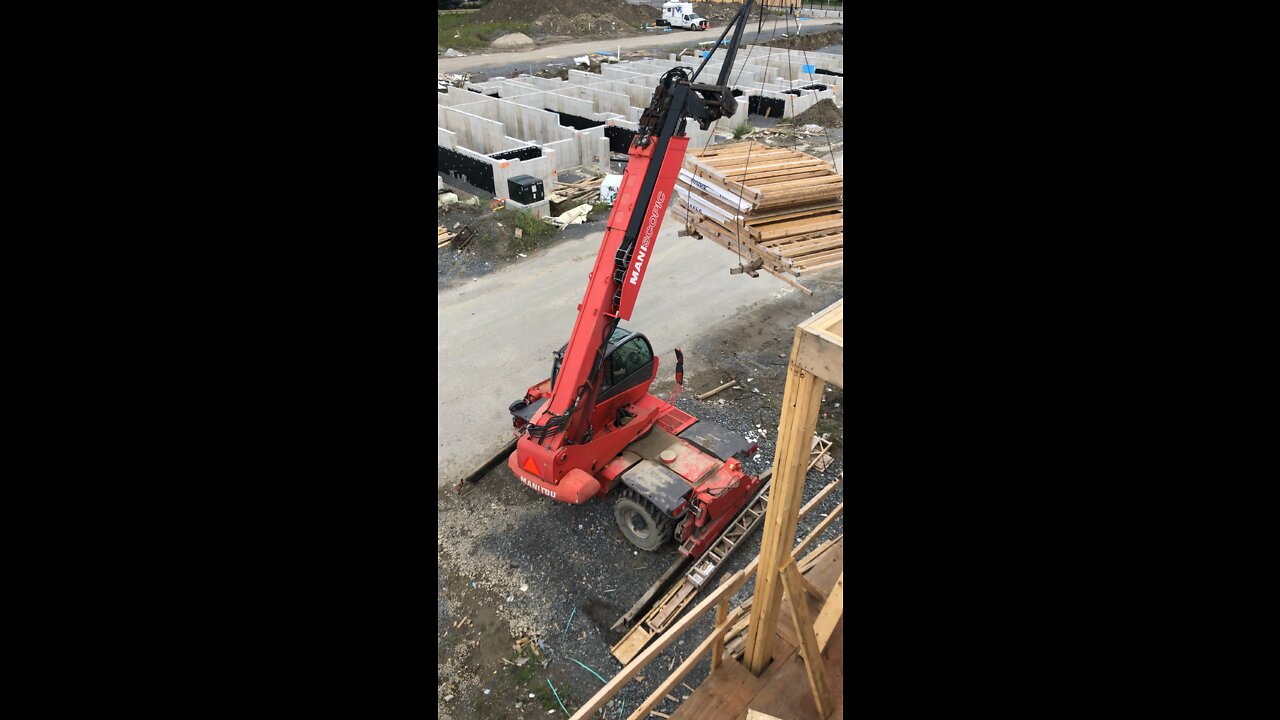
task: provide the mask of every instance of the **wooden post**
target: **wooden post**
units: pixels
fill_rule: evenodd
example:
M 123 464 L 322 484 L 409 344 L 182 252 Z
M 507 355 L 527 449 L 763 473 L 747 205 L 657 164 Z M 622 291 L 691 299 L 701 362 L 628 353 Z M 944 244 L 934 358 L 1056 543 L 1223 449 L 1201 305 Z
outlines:
M 778 572 L 783 562 L 791 556 L 802 498 L 811 442 L 815 430 L 824 381 L 798 365 L 797 361 L 805 329 L 802 325 L 796 329 L 786 383 L 770 498 L 766 515 L 755 591 L 744 657 L 745 666 L 758 677 L 770 663 L 782 594 Z
M 727 607 L 728 601 L 726 597 L 720 601 L 716 607 L 716 615 L 715 626 L 719 640 L 713 645 L 713 656 L 711 666 L 712 673 L 721 665 L 724 648 L 724 634 L 718 631 L 727 625 Z
M 785 586 L 796 634 L 800 643 L 800 650 L 811 687 L 820 718 L 826 718 L 834 711 L 824 661 L 815 633 L 805 594 L 800 582 L 801 577 L 793 560 L 788 562 L 780 571 L 780 576 Z

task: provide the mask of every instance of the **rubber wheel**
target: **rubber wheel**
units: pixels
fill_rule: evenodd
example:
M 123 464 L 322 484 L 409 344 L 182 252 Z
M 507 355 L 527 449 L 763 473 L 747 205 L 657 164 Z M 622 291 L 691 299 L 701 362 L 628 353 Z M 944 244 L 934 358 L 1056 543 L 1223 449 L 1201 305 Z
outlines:
M 673 537 L 674 521 L 633 490 L 625 490 L 619 497 L 615 505 L 615 518 L 624 536 L 636 547 L 654 553 Z

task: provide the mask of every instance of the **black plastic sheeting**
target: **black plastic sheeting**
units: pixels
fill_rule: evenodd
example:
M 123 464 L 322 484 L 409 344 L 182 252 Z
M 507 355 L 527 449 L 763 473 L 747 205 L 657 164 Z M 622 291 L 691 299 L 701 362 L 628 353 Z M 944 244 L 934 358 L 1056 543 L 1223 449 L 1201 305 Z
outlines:
M 749 98 L 748 105 L 748 109 L 749 115 L 766 115 L 771 118 L 780 118 L 784 116 L 786 105 L 785 101 L 778 99 L 765 97 L 756 95 Z
M 820 68 L 815 68 L 815 74 L 821 74 L 835 76 L 840 77 L 844 77 L 842 72 L 831 71 Z
M 543 154 L 541 148 L 537 146 L 527 146 L 529 147 L 520 148 L 513 150 L 490 154 L 487 156 L 497 160 L 504 160 L 517 159 L 522 161 L 541 157 Z
M 800 90 L 813 90 L 820 91 L 828 89 L 828 85 L 818 84 L 810 84 L 812 85 L 803 86 Z
M 460 154 L 438 144 L 437 169 L 464 179 L 472 185 L 485 190 L 490 193 L 494 193 L 494 179 L 492 166 L 486 162 Z
M 590 120 L 586 118 L 562 112 L 544 108 L 546 111 L 558 114 L 560 119 L 558 123 L 562 126 L 571 127 L 577 130 L 584 130 L 600 126 L 604 124 L 603 122 Z
M 627 153 L 629 149 L 636 132 L 623 128 L 615 126 L 606 126 L 605 133 L 610 143 L 610 151 L 617 153 Z

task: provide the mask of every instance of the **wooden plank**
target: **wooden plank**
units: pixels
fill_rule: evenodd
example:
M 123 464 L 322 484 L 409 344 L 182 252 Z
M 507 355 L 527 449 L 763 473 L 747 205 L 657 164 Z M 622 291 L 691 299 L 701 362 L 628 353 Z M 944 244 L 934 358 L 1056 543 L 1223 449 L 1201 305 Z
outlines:
M 838 386 L 843 388 L 843 338 L 823 329 L 829 325 L 833 327 L 837 324 L 842 328 L 843 314 L 843 303 L 841 299 L 818 314 L 803 322 L 797 329 L 797 342 L 793 355 L 798 366 L 827 380 Z
M 728 625 L 727 616 L 727 599 L 723 599 L 716 605 L 716 615 L 715 626 L 717 629 L 724 628 Z M 724 648 L 724 633 L 720 633 L 719 641 L 714 644 L 711 668 L 713 672 L 720 666 L 722 661 Z
M 573 715 L 571 720 L 585 720 L 605 705 L 609 699 L 664 650 L 671 645 L 693 624 L 722 597 L 731 597 L 747 579 L 747 572 L 743 570 L 729 577 L 691 611 L 687 613 L 665 632 L 658 636 L 656 641 L 631 662 L 624 667 Z
M 775 658 L 774 664 L 761 679 L 766 683 L 748 704 L 748 708 L 794 720 L 821 720 L 807 679 L 804 664 L 798 652 L 793 652 L 785 657 Z
M 750 673 L 739 662 L 729 659 L 698 686 L 697 691 L 672 714 L 671 720 L 698 720 L 740 718 L 747 705 L 763 686 L 763 681 Z
M 785 176 L 777 177 L 748 186 L 758 191 L 765 200 L 788 193 L 797 192 L 808 194 L 820 194 L 835 196 L 843 193 L 843 176 L 827 176 L 803 179 L 795 179 Z
M 827 553 L 832 551 L 836 546 L 840 544 L 843 538 L 843 533 L 834 538 L 826 541 L 819 545 L 811 552 L 803 558 L 797 560 L 798 568 L 802 573 L 806 573 L 822 559 Z
M 711 397 L 720 392 L 732 386 L 737 382 L 736 379 L 731 379 L 725 383 L 711 390 L 697 396 L 697 400 L 704 400 Z
M 701 660 L 704 655 L 718 642 L 722 640 L 728 628 L 727 625 L 714 629 L 692 652 L 659 686 L 636 710 L 628 720 L 639 720 L 656 707 L 670 691 L 676 687 Z M 740 607 L 731 612 L 729 622 L 736 621 L 743 613 Z
M 800 582 L 803 589 L 809 596 L 820 601 L 825 601 L 827 596 L 825 592 L 819 588 L 811 581 L 803 575 L 800 575 Z
M 624 665 L 635 657 L 653 637 L 655 633 L 642 622 L 631 628 L 619 643 L 611 648 L 611 653 Z
M 769 669 L 761 680 L 763 684 L 758 693 L 748 702 L 748 708 L 792 720 L 821 720 L 809 685 L 803 660 L 797 652 L 786 657 L 775 659 L 775 666 Z M 843 622 L 841 622 L 828 648 L 823 654 L 835 710 L 826 720 L 836 720 L 842 717 L 843 705 L 843 685 L 845 678 L 843 668 Z M 744 714 L 723 716 L 707 716 L 708 720 L 721 720 L 727 718 L 744 719 Z
M 823 250 L 838 249 L 842 255 L 843 247 L 843 233 L 835 236 L 825 236 L 809 240 L 804 240 L 785 245 L 772 247 L 781 257 L 788 258 L 798 261 L 802 258 L 808 259 L 811 255 Z
M 806 265 L 792 270 L 791 272 L 798 277 L 804 275 L 806 275 L 830 268 L 839 266 L 843 264 L 843 258 L 815 265 Z
M 824 251 L 812 251 L 791 256 L 784 256 L 791 260 L 795 265 L 806 266 L 810 264 L 818 264 L 843 257 L 843 247 L 836 249 L 828 249 Z
M 814 623 L 814 630 L 817 640 L 819 649 L 825 649 L 837 625 L 843 614 L 843 571 L 836 581 Z
M 751 239 L 760 242 L 786 242 L 799 241 L 801 236 L 808 234 L 828 234 L 844 232 L 845 213 L 809 213 L 796 218 L 789 218 L 775 222 L 764 222 L 748 217 L 742 225 Z M 835 219 L 835 227 L 818 232 L 813 229 L 806 228 L 805 224 L 830 222 Z
M 837 519 L 842 514 L 843 508 L 843 502 L 841 502 L 830 514 L 819 523 L 793 551 L 793 555 L 799 556 L 811 542 L 815 539 Z
M 820 230 L 842 229 L 844 222 L 843 214 L 832 217 L 825 216 L 818 218 L 810 218 L 794 220 L 776 225 L 760 228 L 758 237 L 763 240 L 773 239 Z
M 800 642 L 799 647 L 814 698 L 821 718 L 827 718 L 834 709 L 826 669 L 817 640 L 798 570 L 793 559 L 780 570 L 782 581 L 789 599 L 793 622 Z
M 833 586 L 836 579 L 843 570 L 843 542 L 833 544 L 823 555 L 807 565 L 802 565 L 797 561 L 798 568 L 803 579 L 811 583 L 826 596 L 827 590 Z M 799 641 L 789 607 L 789 601 L 784 594 L 777 627 L 777 634 L 779 638 L 794 647 L 798 647 Z M 821 610 L 823 601 L 807 593 L 805 599 L 812 617 Z
M 782 272 L 775 271 L 768 268 L 764 268 L 771 274 L 809 296 L 813 296 L 813 291 L 805 287 L 789 276 Z
M 799 325 L 795 332 L 784 395 L 769 503 L 766 513 L 755 593 L 744 660 L 747 668 L 757 675 L 764 670 L 770 658 L 782 593 L 778 573 L 783 561 L 791 558 L 809 453 L 809 442 L 814 434 L 823 388 L 823 380 L 797 364 L 803 330 Z

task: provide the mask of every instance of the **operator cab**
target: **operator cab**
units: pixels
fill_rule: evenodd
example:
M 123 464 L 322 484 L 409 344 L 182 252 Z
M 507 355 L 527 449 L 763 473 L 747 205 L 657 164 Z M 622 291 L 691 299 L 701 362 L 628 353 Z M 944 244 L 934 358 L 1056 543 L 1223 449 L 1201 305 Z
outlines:
M 596 402 L 606 401 L 647 382 L 652 378 L 654 370 L 654 356 L 651 345 L 644 335 L 618 327 L 613 331 L 605 356 L 601 389 Z M 539 387 L 540 398 L 527 397 L 512 404 L 509 409 L 513 417 L 513 425 L 517 430 L 527 424 L 547 400 L 560 371 L 563 355 L 567 348 L 567 343 L 554 353 L 550 380 L 546 382 L 545 390 Z
M 597 402 L 606 400 L 649 380 L 653 372 L 653 355 L 652 348 L 646 336 L 618 327 L 612 333 L 605 357 L 604 376 Z M 553 366 L 551 376 L 551 388 L 553 388 L 559 371 L 562 358 L 568 343 L 553 355 Z

